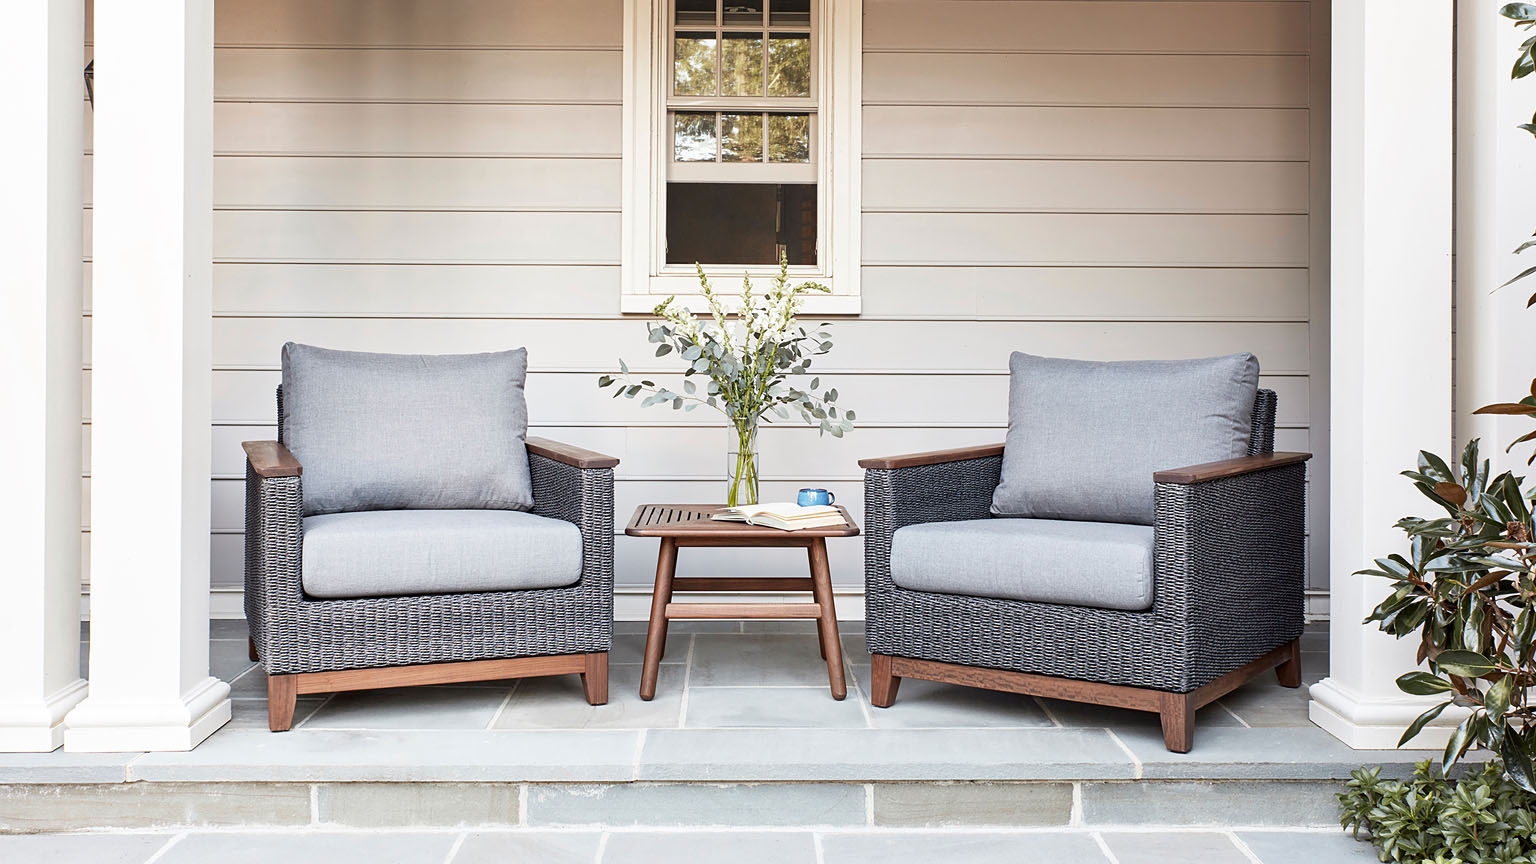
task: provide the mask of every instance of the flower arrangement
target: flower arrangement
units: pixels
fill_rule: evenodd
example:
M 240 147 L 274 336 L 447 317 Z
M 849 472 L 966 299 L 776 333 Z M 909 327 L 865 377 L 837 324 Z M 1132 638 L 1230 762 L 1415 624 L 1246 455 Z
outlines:
M 856 413 L 837 409 L 838 392 L 834 387 L 818 393 L 820 378 L 812 377 L 804 389 L 792 382 L 793 376 L 808 375 L 813 358 L 827 354 L 834 346 L 824 323 L 812 333 L 796 319 L 806 294 L 830 291 L 816 282 L 790 283 L 787 259 L 781 254 L 779 272 L 767 293 L 755 294 L 750 277 L 744 277 L 739 304 L 734 313 L 714 290 L 702 267 L 697 265 L 701 292 L 710 307 L 712 321 L 702 321 L 672 296 L 654 308 L 658 323 L 648 324 L 649 342 L 656 344 L 655 357 L 676 353 L 685 363 L 681 393 L 650 380 L 636 380 L 621 358 L 619 376 L 603 375 L 598 382 L 599 388 L 614 388 L 614 397 L 643 398 L 642 406 L 670 405 L 673 410 L 694 411 L 700 404 L 722 412 L 733 428 L 735 449 L 728 460 L 728 506 L 758 503 L 759 477 L 757 434 L 760 421 L 791 418 L 792 412 L 824 434 L 840 437 L 852 429 Z M 705 379 L 702 387 L 695 380 L 696 375 Z

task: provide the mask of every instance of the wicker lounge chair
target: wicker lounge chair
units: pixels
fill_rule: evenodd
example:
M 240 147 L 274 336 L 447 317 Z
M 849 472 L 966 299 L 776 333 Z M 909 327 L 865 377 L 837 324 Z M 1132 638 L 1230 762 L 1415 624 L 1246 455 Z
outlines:
M 490 450 L 498 459 L 510 447 L 508 462 L 531 491 L 531 506 L 500 508 L 491 500 L 473 509 L 454 504 L 455 483 L 431 491 L 449 495 L 412 502 L 410 485 L 387 488 L 382 507 L 344 508 L 347 487 L 317 513 L 315 497 L 335 494 L 337 463 L 346 463 L 307 431 L 307 451 L 326 464 L 313 466 L 315 493 L 306 501 L 305 468 L 285 444 L 295 431 L 278 388 L 278 441 L 247 442 L 245 594 L 251 653 L 268 674 L 270 729 L 290 729 L 297 694 L 573 673 L 581 674 L 588 703 L 606 703 L 613 602 L 613 458 L 579 448 L 493 428 Z M 368 418 L 363 437 L 400 447 L 387 464 L 406 474 L 443 455 L 465 458 L 466 423 L 453 410 L 483 405 L 479 393 L 430 411 L 410 409 L 412 380 L 378 397 L 389 416 Z M 515 355 L 515 409 L 523 411 L 521 350 L 498 355 L 405 359 L 406 378 L 423 362 L 463 362 L 427 385 L 442 390 L 485 359 Z M 310 422 L 326 422 L 326 402 L 348 378 L 314 382 L 312 374 L 303 394 Z M 284 385 L 290 387 L 289 350 L 311 364 L 402 355 L 362 355 L 289 345 L 285 348 Z M 440 421 L 447 426 L 438 433 L 420 428 Z M 399 422 L 416 427 L 379 430 Z M 526 468 L 517 465 L 526 443 Z
M 1169 464 L 1145 476 L 1155 511 L 1144 522 L 1145 578 L 1133 585 L 1146 593 L 1138 599 L 1115 571 L 1122 526 L 1103 522 L 1039 523 L 1038 519 L 998 519 L 994 501 L 1017 424 L 1028 421 L 1026 405 L 1012 405 L 1009 443 L 859 461 L 865 472 L 865 536 L 867 643 L 872 656 L 872 703 L 892 707 L 901 678 L 910 677 L 1160 713 L 1167 749 L 1187 753 L 1192 746 L 1195 711 L 1271 667 L 1288 688 L 1301 685 L 1299 641 L 1303 624 L 1305 453 L 1273 453 L 1276 395 L 1250 388 L 1251 422 L 1244 455 L 1189 467 Z M 988 531 L 1015 544 L 1013 558 L 995 563 L 993 578 L 1050 581 L 1051 555 L 1085 555 L 1089 560 L 1075 579 L 1033 590 L 1080 592 L 1058 602 L 1038 602 L 1027 586 L 978 584 L 973 562 L 987 555 Z M 1138 435 L 1147 417 L 1128 410 L 1119 419 Z M 959 585 L 961 590 L 935 590 L 932 582 Z M 925 563 L 911 560 L 923 553 L 922 541 L 931 545 Z M 1092 472 L 1093 466 L 1076 463 L 1070 470 Z M 898 585 L 903 568 L 915 574 Z M 1043 526 L 1045 539 L 1027 536 Z

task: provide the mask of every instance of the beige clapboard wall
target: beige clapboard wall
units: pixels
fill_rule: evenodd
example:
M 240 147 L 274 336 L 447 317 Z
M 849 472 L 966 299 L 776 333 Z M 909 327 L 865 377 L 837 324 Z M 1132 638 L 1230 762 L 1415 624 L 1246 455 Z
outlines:
M 1280 400 L 1280 448 L 1322 448 L 1314 405 L 1326 406 L 1322 284 L 1317 165 L 1317 62 L 1309 3 L 1254 0 L 865 0 L 863 316 L 834 323 L 837 347 L 822 371 L 859 415 L 862 428 L 840 442 L 791 425 L 764 432 L 766 496 L 775 500 L 814 480 L 862 515 L 858 456 L 1001 440 L 1010 350 L 1104 359 L 1192 356 L 1254 350 Z M 221 0 L 217 8 L 214 255 L 213 585 L 236 590 L 241 577 L 242 440 L 272 437 L 280 345 L 288 339 L 362 351 L 453 352 L 529 347 L 531 431 L 619 455 L 618 522 L 642 501 L 706 501 L 722 495 L 726 432 L 701 413 L 684 415 L 611 400 L 594 383 L 624 355 L 635 369 L 658 369 L 640 321 L 618 315 L 622 0 Z M 760 574 L 804 566 L 796 554 L 698 550 L 682 558 L 684 572 Z M 654 542 L 617 538 L 619 582 L 638 589 L 652 576 Z M 843 541 L 832 550 L 836 583 L 852 590 L 862 584 L 859 542 Z

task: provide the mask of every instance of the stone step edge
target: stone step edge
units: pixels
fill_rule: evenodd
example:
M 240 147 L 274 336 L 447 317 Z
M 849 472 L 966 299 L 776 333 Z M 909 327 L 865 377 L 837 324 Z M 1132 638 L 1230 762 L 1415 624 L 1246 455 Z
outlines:
M 1338 780 L 1276 781 L 1141 780 L 1137 781 L 1008 781 L 688 783 L 240 782 L 155 782 L 0 785 L 0 833 L 40 833 L 88 830 L 264 828 L 331 830 L 356 828 L 489 829 L 759 828 L 815 830 L 857 828 L 1098 828 L 1154 826 L 1217 827 L 1337 827 Z

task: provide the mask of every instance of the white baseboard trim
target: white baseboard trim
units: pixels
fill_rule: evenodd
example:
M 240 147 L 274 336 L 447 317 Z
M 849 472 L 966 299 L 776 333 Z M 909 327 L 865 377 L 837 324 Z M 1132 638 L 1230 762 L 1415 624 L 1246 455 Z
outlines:
M 1309 717 L 1313 722 L 1352 748 L 1362 750 L 1392 750 L 1397 748 L 1400 737 L 1413 720 L 1440 700 L 1429 698 L 1404 697 L 1399 699 L 1363 699 L 1330 676 L 1310 687 Z M 1405 746 L 1415 749 L 1444 749 L 1452 731 L 1466 716 L 1466 710 L 1452 706 Z
M 51 752 L 63 744 L 65 718 L 72 709 L 86 698 L 89 687 L 84 679 L 76 679 L 39 701 L 24 703 L 0 703 L 0 752 Z
M 230 685 L 210 675 L 177 699 L 165 702 L 141 702 L 109 701 L 96 697 L 89 697 L 73 710 L 66 719 L 63 744 L 67 752 L 189 751 L 230 720 L 232 707 L 229 700 Z

